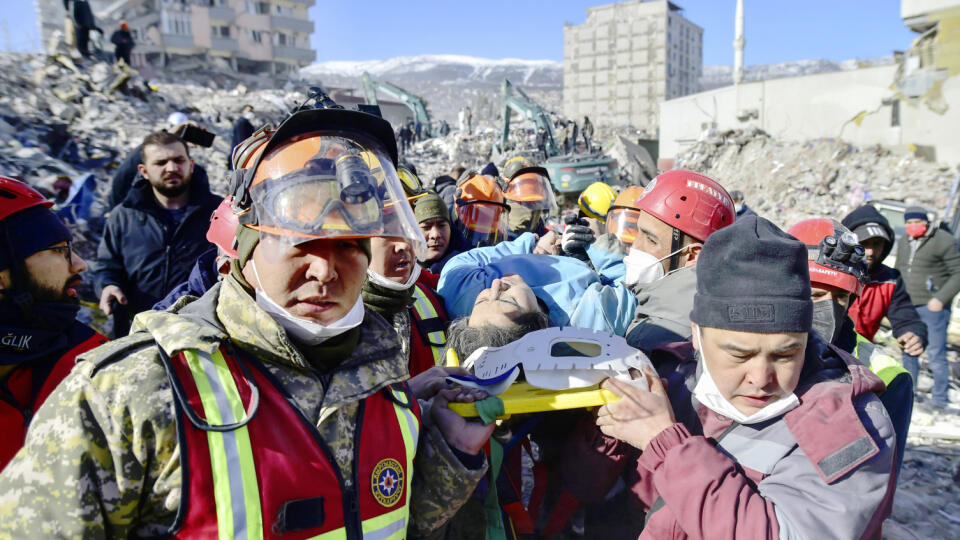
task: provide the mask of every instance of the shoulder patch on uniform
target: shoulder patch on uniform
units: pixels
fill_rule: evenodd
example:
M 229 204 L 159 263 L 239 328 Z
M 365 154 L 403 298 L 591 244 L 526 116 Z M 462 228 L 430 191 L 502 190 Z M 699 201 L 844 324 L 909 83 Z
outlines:
M 405 481 L 403 468 L 397 460 L 390 458 L 385 458 L 377 463 L 373 470 L 371 477 L 371 487 L 373 495 L 377 502 L 383 506 L 388 507 L 394 506 L 398 502 L 403 491 Z
M 92 371 L 96 371 L 102 367 L 124 358 L 130 354 L 154 343 L 152 335 L 146 332 L 138 332 L 116 340 L 107 342 L 78 356 L 76 361 L 79 363 L 84 361 L 92 363 Z

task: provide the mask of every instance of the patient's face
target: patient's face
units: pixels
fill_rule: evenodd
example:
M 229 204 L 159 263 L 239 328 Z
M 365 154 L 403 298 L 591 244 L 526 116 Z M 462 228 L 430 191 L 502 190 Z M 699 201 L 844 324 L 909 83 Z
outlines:
M 509 326 L 514 324 L 514 319 L 522 314 L 540 311 L 537 299 L 532 290 L 522 279 L 519 275 L 509 274 L 493 281 L 490 287 L 480 292 L 476 300 L 468 322 L 469 327 L 479 327 L 484 325 Z

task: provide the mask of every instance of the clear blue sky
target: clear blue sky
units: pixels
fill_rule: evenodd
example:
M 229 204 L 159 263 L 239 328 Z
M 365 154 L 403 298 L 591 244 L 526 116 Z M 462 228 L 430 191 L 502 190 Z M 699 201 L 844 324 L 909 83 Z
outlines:
M 310 13 L 317 27 L 312 39 L 318 61 L 383 59 L 403 55 L 434 54 L 459 54 L 484 57 L 563 60 L 563 22 L 583 23 L 586 7 L 608 3 L 579 0 L 406 0 L 319 0 Z M 899 15 L 900 0 L 745 0 L 746 43 L 745 62 L 750 65 L 816 58 L 838 61 L 853 58 L 884 56 L 907 48 L 914 35 L 904 27 Z M 686 17 L 704 29 L 704 64 L 731 64 L 735 0 L 675 0 L 685 11 Z M 39 51 L 39 39 L 32 0 L 5 0 L 0 17 L 0 50 Z

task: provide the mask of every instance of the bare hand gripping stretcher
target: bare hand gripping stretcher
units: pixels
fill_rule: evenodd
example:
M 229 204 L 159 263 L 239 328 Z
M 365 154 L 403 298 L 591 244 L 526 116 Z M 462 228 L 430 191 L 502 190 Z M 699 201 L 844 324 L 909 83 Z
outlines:
M 601 406 L 618 400 L 617 395 L 599 388 L 599 384 L 608 377 L 614 377 L 646 390 L 649 386 L 643 373 L 643 366 L 652 364 L 644 353 L 628 345 L 623 337 L 587 329 L 567 327 L 554 327 L 528 333 L 519 340 L 501 347 L 482 347 L 469 356 L 462 366 L 474 373 L 470 376 L 451 375 L 446 378 L 448 382 L 457 385 L 481 389 L 502 399 L 504 407 L 503 418 L 516 414 Z M 465 417 L 479 416 L 474 403 L 449 403 L 450 409 Z M 447 365 L 458 365 L 458 360 L 454 351 L 448 350 Z

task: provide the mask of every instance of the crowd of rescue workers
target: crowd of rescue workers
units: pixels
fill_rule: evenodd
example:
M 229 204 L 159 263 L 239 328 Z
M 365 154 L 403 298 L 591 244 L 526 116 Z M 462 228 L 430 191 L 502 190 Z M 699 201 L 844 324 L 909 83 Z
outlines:
M 748 208 L 742 194 L 691 170 L 665 170 L 643 186 L 595 183 L 561 208 L 547 171 L 524 153 L 474 171 L 460 166 L 426 184 L 399 152 L 392 125 L 372 112 L 341 108 L 320 94 L 276 125 L 264 125 L 233 147 L 227 197 L 213 194 L 204 168 L 192 161 L 182 126 L 154 132 L 121 164 L 110 186 L 109 211 L 91 271 L 72 246 L 74 237 L 43 193 L 20 180 L 0 176 L 0 423 L 0 538 L 114 538 L 168 536 L 190 538 L 497 539 L 572 538 L 878 538 L 891 508 L 916 393 L 920 355 L 925 353 L 934 380 L 930 406 L 951 415 L 946 339 L 951 304 L 960 287 L 957 241 L 921 207 L 907 207 L 902 237 L 869 203 L 841 216 L 818 216 L 781 228 Z M 478 355 L 529 336 L 561 336 L 570 327 L 595 331 L 601 345 L 622 339 L 650 364 L 623 377 L 603 377 L 594 395 L 612 396 L 600 405 L 509 415 L 510 399 L 469 369 Z M 78 321 L 78 285 L 91 274 L 102 311 L 112 319 L 111 340 Z M 901 352 L 873 343 L 885 319 Z M 462 415 L 463 404 L 472 404 L 478 416 Z

